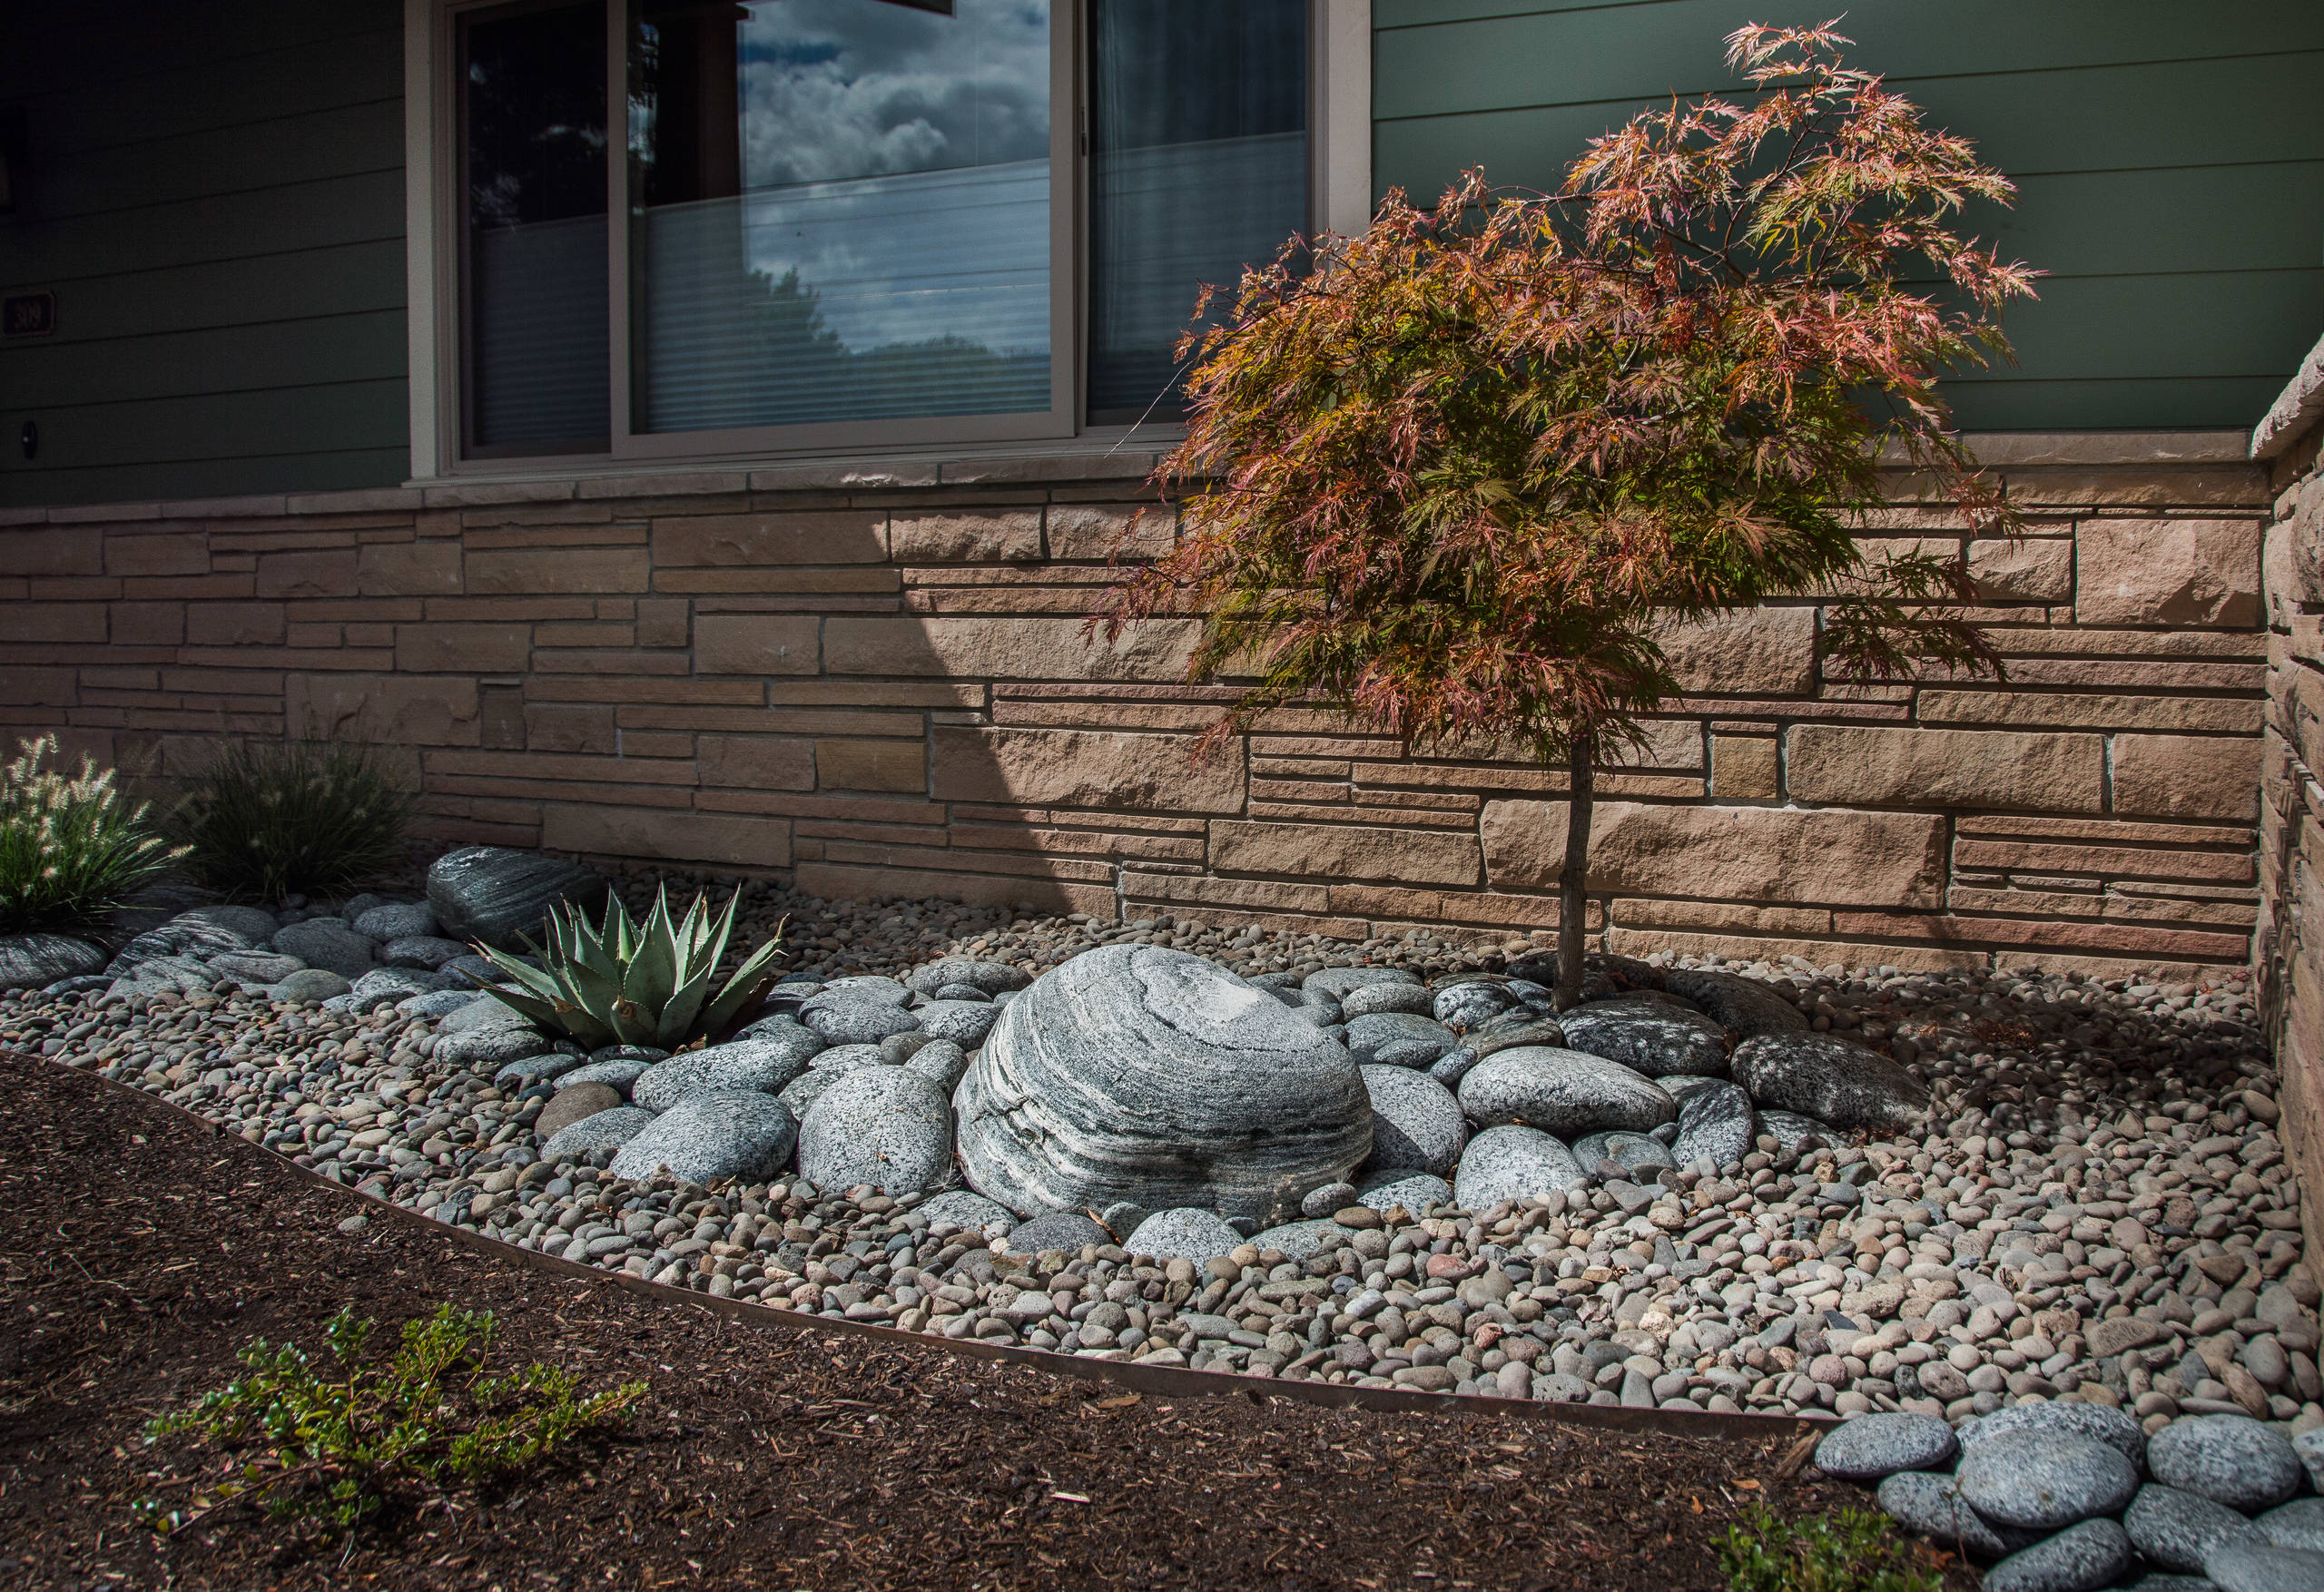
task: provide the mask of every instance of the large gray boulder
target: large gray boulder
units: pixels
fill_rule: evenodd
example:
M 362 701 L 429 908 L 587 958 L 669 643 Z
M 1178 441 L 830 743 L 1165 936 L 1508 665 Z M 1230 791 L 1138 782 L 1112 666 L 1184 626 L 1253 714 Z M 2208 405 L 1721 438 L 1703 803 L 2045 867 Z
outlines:
M 101 948 L 80 939 L 44 932 L 0 938 L 0 990 L 43 988 L 68 978 L 94 975 L 105 967 L 109 957 Z
M 1728 1070 L 1727 1034 L 1721 1025 L 1705 1014 L 1656 1000 L 1614 1000 L 1582 1005 L 1560 1016 L 1566 1047 L 1616 1060 L 1649 1077 L 1671 1076 L 1724 1076 Z
M 1807 1032 L 1809 1022 L 1792 1001 L 1768 984 L 1738 975 L 1702 970 L 1670 968 L 1663 973 L 1662 988 L 1696 1004 L 1726 1027 L 1747 1038 L 1773 1034 Z
M 611 887 L 603 876 L 571 862 L 509 848 L 468 847 L 448 853 L 430 867 L 427 885 L 428 904 L 446 937 L 509 950 L 521 949 L 521 935 L 539 941 L 550 906 L 562 902 L 586 909 L 601 907 Z
M 959 1147 L 970 1185 L 1022 1214 L 1104 1208 L 1126 1201 L 1151 1211 L 1199 1206 L 1270 1224 L 1295 1217 L 1307 1190 L 1345 1178 L 1372 1150 L 1372 1109 L 1358 1066 L 1341 1045 L 1264 990 L 1204 958 L 1163 948 L 1111 946 L 1077 957 L 1035 981 L 1009 1005 L 958 1089 Z
M 798 1125 L 789 1106 L 771 1095 L 748 1090 L 705 1093 L 688 1096 L 623 1145 L 608 1168 L 614 1176 L 633 1181 L 645 1179 L 663 1169 L 683 1181 L 704 1186 L 724 1177 L 770 1178 L 785 1169 L 797 1142 Z
M 1799 1114 L 1844 1130 L 1865 1129 L 1889 1130 L 1914 1127 L 1926 1120 L 1928 1093 L 1902 1066 L 1862 1045 L 1819 1033 L 1768 1035 L 1738 1045 L 1731 1059 L 1732 1076 L 1758 1106 Z
M 866 1184 L 892 1196 L 940 1186 L 950 1175 L 953 1115 L 946 1096 L 929 1078 L 903 1067 L 881 1066 L 842 1073 L 809 1107 L 800 1126 L 799 1165 L 801 1173 L 820 1188 L 842 1190 Z
M 1615 1061 L 1569 1049 L 1528 1046 L 1500 1052 L 1482 1060 L 1462 1078 L 1458 1100 L 1471 1119 L 1482 1125 L 1524 1125 L 1568 1139 L 1595 1131 L 1615 1129 L 1643 1133 L 1677 1118 L 1677 1102 L 1651 1080 Z
M 1446 1177 L 1458 1162 L 1468 1135 L 1462 1108 L 1452 1092 L 1425 1074 L 1403 1067 L 1374 1065 L 1361 1068 L 1373 1112 L 1373 1151 L 1365 1169 L 1368 1174 L 1382 1174 L 1393 1171 L 1416 1171 Z

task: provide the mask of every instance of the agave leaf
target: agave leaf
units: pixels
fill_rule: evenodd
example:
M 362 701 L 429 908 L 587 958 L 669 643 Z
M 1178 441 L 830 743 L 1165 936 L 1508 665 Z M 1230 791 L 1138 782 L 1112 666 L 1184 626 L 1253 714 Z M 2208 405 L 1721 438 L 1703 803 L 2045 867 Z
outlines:
M 634 955 L 622 975 L 621 997 L 648 1015 L 648 1027 L 658 1027 L 658 1015 L 668 1001 L 680 975 L 677 948 L 670 937 L 668 918 L 662 901 L 658 901 L 635 945 Z
M 674 991 L 669 1001 L 662 1010 L 657 1027 L 659 1037 L 652 1042 L 659 1047 L 673 1049 L 694 1032 L 715 968 L 714 964 L 700 963 L 692 971 L 692 976 Z
M 773 935 L 753 953 L 734 975 L 703 1015 L 703 1027 L 712 1033 L 722 1031 L 738 1011 L 762 994 L 773 978 L 773 961 L 783 951 L 783 925 L 779 923 Z
M 612 1004 L 609 1013 L 621 1042 L 631 1045 L 646 1046 L 651 1044 L 655 1031 L 650 1014 L 635 1004 L 625 999 L 617 999 Z
M 560 1002 L 527 991 L 513 991 L 496 986 L 486 986 L 482 992 L 532 1021 L 550 1025 L 561 1029 L 566 1027 L 563 1013 L 571 1010 Z

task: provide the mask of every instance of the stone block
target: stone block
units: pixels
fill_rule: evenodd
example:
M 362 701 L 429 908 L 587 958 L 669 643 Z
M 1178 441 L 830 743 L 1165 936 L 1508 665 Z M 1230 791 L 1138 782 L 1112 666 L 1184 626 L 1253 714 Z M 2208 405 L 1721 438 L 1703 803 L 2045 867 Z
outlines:
M 651 574 L 646 548 L 632 546 L 527 546 L 471 551 L 466 555 L 465 585 L 468 594 L 494 595 L 579 594 L 637 595 L 648 590 Z
M 1815 609 L 1802 606 L 1745 609 L 1714 620 L 1669 629 L 1658 637 L 1672 672 L 1685 692 L 1725 695 L 1802 695 L 1813 691 L 1815 680 Z
M 283 691 L 286 728 L 293 733 L 389 745 L 478 746 L 480 742 L 479 692 L 473 678 L 323 673 L 290 674 L 285 678 Z
M 694 622 L 694 658 L 698 674 L 784 675 L 814 674 L 818 672 L 816 636 L 818 619 L 808 615 L 702 614 Z
M 340 598 L 359 595 L 359 549 L 347 547 L 263 554 L 258 558 L 253 595 L 268 598 Z
M 852 739 L 832 738 L 818 740 L 813 745 L 818 789 L 923 792 L 927 783 L 927 753 L 921 740 Z
M 107 639 L 107 606 L 100 603 L 44 602 L 0 604 L 0 642 L 22 644 L 103 644 Z
M 70 706 L 78 703 L 77 671 L 70 666 L 28 666 L 13 664 L 0 670 L 0 703 L 18 706 Z M 11 734 L 23 733 L 12 729 Z
M 2249 739 L 2204 736 L 2125 734 L 2115 737 L 2113 761 L 2113 810 L 2123 815 L 2250 821 L 2258 816 L 2261 756 L 2260 742 Z
M 2014 539 L 1979 540 L 1970 544 L 1968 572 L 1979 601 L 2065 603 L 2073 597 L 2074 545 L 2069 537 Z
M 1725 801 L 1770 799 L 1778 794 L 1778 742 L 1775 737 L 1715 733 L 1711 744 L 1711 795 Z
M 1146 560 L 1166 556 L 1176 545 L 1177 515 L 1164 505 L 1134 506 L 1052 505 L 1047 510 L 1048 555 L 1053 559 L 1079 561 Z
M 940 800 L 1088 808 L 1125 808 L 1160 812 L 1235 813 L 1243 807 L 1245 749 L 1239 737 L 1209 757 L 1196 759 L 1196 736 L 1094 731 L 939 726 L 934 732 L 934 794 Z
M 815 753 L 809 741 L 753 736 L 703 735 L 696 740 L 694 756 L 703 785 L 803 791 L 815 788 Z
M 546 703 L 527 703 L 523 707 L 524 747 L 533 752 L 613 755 L 617 748 L 615 711 L 611 706 Z
M 21 577 L 94 576 L 104 574 L 104 536 L 97 527 L 58 528 L 45 526 L 0 532 L 0 571 Z
M 186 604 L 182 602 L 120 602 L 110 604 L 109 633 L 112 644 L 123 646 L 162 646 L 182 644 L 186 637 Z
M 520 623 L 424 623 L 396 627 L 395 661 L 398 671 L 419 673 L 437 672 L 519 673 L 528 668 L 530 661 L 530 626 Z
M 1822 803 L 1994 808 L 2094 813 L 2103 807 L 2104 738 L 2095 734 L 2043 733 L 1810 724 L 1791 730 L 1787 759 L 1788 790 L 1795 800 Z
M 890 555 L 895 563 L 1037 563 L 1042 556 L 1041 512 L 1038 507 L 979 512 L 964 511 L 898 516 L 890 524 Z
M 1808 904 L 1933 907 L 1943 903 L 1945 821 L 1939 816 L 1908 813 L 1704 806 L 1667 806 L 1616 801 L 1598 804 L 1592 825 L 1589 884 L 1594 889 L 1701 899 Z M 1481 824 L 1488 880 L 1496 889 L 1554 889 L 1562 871 L 1568 812 L 1563 801 L 1500 801 L 1486 803 Z
M 158 535 L 108 536 L 103 538 L 103 573 L 116 576 L 152 576 L 207 575 L 212 569 L 207 536 L 200 527 L 191 527 Z M 93 534 L 83 533 L 90 542 L 96 539 Z
M 2260 624 L 2260 524 L 2250 519 L 2124 519 L 2084 520 L 2077 531 L 2076 620 L 2084 624 L 2170 624 L 2248 627 Z
M 541 846 L 545 850 L 691 862 L 716 862 L 752 868 L 783 868 L 792 865 L 791 824 L 787 819 L 691 811 L 676 813 L 660 810 L 554 803 L 543 809 Z
M 875 512 L 849 510 L 759 513 L 667 517 L 653 521 L 650 542 L 653 562 L 657 568 L 682 565 L 832 565 L 882 563 L 887 557 L 884 515 Z
M 1480 847 L 1473 835 L 1357 825 L 1280 823 L 1222 821 L 1210 825 L 1210 856 L 1213 868 L 1230 872 L 1320 876 L 1332 880 L 1358 880 L 1421 884 L 1472 885 L 1479 881 Z
M 458 541 L 440 540 L 366 544 L 359 549 L 357 587 L 363 595 L 450 595 L 462 591 L 462 550 Z
M 286 633 L 283 605 L 271 603 L 208 603 L 192 604 L 185 614 L 186 644 L 195 645 L 282 645 Z
M 1084 634 L 1085 620 L 1073 617 L 964 616 L 951 617 L 866 617 L 834 615 L 823 623 L 825 665 L 830 673 L 1005 680 L 1182 681 L 1198 626 L 1194 620 L 1159 619 L 1141 624 L 1110 643 L 1100 634 Z
M 1923 722 L 2070 727 L 2115 731 L 2145 730 L 2256 733 L 2261 722 L 2262 703 L 2254 699 L 2177 694 L 2162 696 L 2105 695 L 1993 689 L 1965 691 L 1925 689 L 1919 693 L 1918 715 Z

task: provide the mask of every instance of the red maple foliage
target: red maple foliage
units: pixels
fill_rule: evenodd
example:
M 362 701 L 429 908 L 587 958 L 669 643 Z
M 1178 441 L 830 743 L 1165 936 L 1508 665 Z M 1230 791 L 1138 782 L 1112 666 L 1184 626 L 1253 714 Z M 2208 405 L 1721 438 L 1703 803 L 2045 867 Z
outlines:
M 1811 29 L 1743 28 L 1728 37 L 1728 59 L 1753 93 L 1650 111 L 1589 145 L 1555 195 L 1495 191 L 1472 170 L 1428 212 L 1392 192 L 1363 237 L 1291 242 L 1272 266 L 1246 273 L 1228 314 L 1187 339 L 1189 429 L 1154 479 L 1183 501 L 1183 536 L 1174 554 L 1129 575 L 1094 620 L 1110 635 L 1165 607 L 1203 615 L 1189 677 L 1236 680 L 1244 689 L 1212 732 L 1226 737 L 1294 698 L 1329 702 L 1425 751 L 1515 743 L 1567 776 L 1572 810 L 1561 899 L 1561 1002 L 1579 994 L 1592 769 L 1643 740 L 1641 721 L 1678 691 L 1659 642 L 1671 629 L 1783 596 L 1821 594 L 1827 673 L 1897 675 L 1920 663 L 1997 672 L 1990 644 L 1961 612 L 1970 589 L 1960 560 L 1915 553 L 1868 565 L 1853 534 L 1886 500 L 1883 467 L 1910 468 L 1979 534 L 2014 533 L 2016 516 L 1950 429 L 1939 375 L 2007 352 L 1996 319 L 2036 274 L 1955 231 L 1965 204 L 2008 201 L 2014 187 L 1873 74 L 1846 67 L 1829 24 Z

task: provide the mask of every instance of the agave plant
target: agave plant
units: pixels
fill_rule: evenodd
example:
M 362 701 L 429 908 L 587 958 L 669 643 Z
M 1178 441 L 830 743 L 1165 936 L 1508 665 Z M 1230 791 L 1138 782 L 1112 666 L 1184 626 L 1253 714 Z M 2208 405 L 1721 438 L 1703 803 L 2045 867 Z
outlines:
M 634 924 L 617 896 L 610 894 L 602 924 L 595 927 L 576 909 L 560 906 L 550 910 L 547 948 L 524 941 L 545 966 L 540 969 L 484 946 L 476 948 L 521 988 L 487 987 L 487 993 L 537 1023 L 557 1029 L 591 1049 L 619 1043 L 675 1051 L 697 1037 L 714 1036 L 763 993 L 775 976 L 771 965 L 783 948 L 783 924 L 713 997 L 710 983 L 730 939 L 740 890 L 714 923 L 699 894 L 682 921 L 674 922 L 664 889 L 642 926 Z

